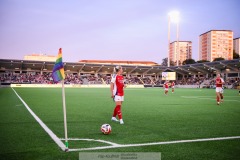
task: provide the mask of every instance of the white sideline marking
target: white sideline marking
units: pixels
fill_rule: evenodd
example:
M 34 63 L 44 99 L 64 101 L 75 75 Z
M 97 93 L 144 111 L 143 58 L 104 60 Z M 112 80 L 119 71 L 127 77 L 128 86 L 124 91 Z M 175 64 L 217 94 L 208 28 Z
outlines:
M 119 148 L 131 147 L 148 146 L 157 145 L 170 144 L 187 143 L 197 142 L 212 141 L 228 140 L 231 139 L 240 139 L 240 136 L 235 136 L 231 137 L 226 137 L 210 138 L 201 139 L 185 140 L 170 141 L 162 142 L 145 143 L 135 144 L 122 144 L 124 145 L 119 144 L 111 146 L 96 147 L 90 148 L 81 148 L 73 149 L 69 149 L 70 152 L 74 151 L 78 151 L 95 150 L 100 150 L 104 149 Z
M 25 102 L 17 93 L 13 88 L 12 89 L 15 93 L 17 96 L 22 102 L 26 108 L 34 118 L 40 125 L 48 134 L 60 148 L 64 151 L 66 150 L 66 148 L 63 142 L 48 128 L 42 121 L 30 108 Z
M 108 144 L 115 146 L 116 146 L 121 144 L 114 143 L 109 141 L 101 140 L 90 139 L 76 138 L 68 138 L 69 141 L 94 141 Z M 60 138 L 60 140 L 65 140 L 65 138 Z

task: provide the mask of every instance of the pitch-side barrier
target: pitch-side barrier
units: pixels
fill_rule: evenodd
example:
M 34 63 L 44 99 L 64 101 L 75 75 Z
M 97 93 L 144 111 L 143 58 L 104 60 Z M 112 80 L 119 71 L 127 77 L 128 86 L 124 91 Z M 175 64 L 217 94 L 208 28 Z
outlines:
M 27 87 L 31 88 L 35 87 L 38 88 L 36 87 L 45 88 L 43 87 L 50 88 L 60 88 L 63 86 L 60 84 L 11 84 L 11 87 Z M 110 88 L 110 85 L 100 84 L 83 85 L 79 84 L 65 84 L 64 87 L 67 88 Z M 144 85 L 127 85 L 127 88 L 144 88 Z

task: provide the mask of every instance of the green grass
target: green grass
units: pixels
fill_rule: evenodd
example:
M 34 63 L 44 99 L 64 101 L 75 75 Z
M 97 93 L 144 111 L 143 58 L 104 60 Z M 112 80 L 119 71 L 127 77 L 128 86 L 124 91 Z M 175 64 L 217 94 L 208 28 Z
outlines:
M 182 140 L 219 137 L 240 136 L 240 97 L 237 90 L 225 90 L 224 103 L 219 106 L 216 105 L 215 96 L 215 91 L 212 89 L 177 89 L 173 95 L 170 91 L 169 96 L 165 96 L 162 89 L 126 89 L 125 96 L 125 100 L 122 107 L 123 117 L 125 124 L 121 125 L 110 121 L 111 116 L 115 105 L 111 98 L 109 89 L 70 89 L 66 88 L 66 98 L 68 129 L 68 136 L 74 138 L 82 138 L 99 139 L 121 144 L 145 143 L 178 140 Z M 1 141 L 0 154 L 1 159 L 78 159 L 79 152 L 63 152 L 40 126 L 30 114 L 15 94 L 11 88 L 0 88 L 0 137 Z M 201 142 L 174 144 L 108 149 L 98 151 L 117 152 L 161 152 L 163 159 L 239 159 L 240 155 L 240 139 L 230 140 Z M 29 106 L 50 129 L 60 138 L 64 138 L 63 117 L 61 94 L 61 88 L 15 88 L 16 91 Z M 78 141 L 69 141 L 69 148 L 81 148 L 102 146 L 106 146 L 106 144 L 96 142 Z M 105 123 L 109 123 L 112 127 L 112 133 L 109 135 L 104 135 L 100 133 L 100 126 Z

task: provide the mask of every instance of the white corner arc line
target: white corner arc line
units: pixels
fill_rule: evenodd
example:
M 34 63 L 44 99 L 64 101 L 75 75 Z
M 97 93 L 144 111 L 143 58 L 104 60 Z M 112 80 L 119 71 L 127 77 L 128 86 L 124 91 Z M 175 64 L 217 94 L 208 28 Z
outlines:
M 233 139 L 240 139 L 240 136 L 234 136 L 232 137 L 226 137 L 210 138 L 199 139 L 187 140 L 180 140 L 174 141 L 158 142 L 149 143 L 133 144 L 127 144 L 111 146 L 96 147 L 90 148 L 81 148 L 73 149 L 69 149 L 70 153 L 72 151 L 81 151 L 92 150 L 96 150 L 109 149 L 116 148 L 133 147 L 146 146 L 159 145 L 170 144 L 187 143 L 197 142 L 212 141 L 228 140 Z
M 104 143 L 109 144 L 113 146 L 116 146 L 121 145 L 113 142 L 103 140 L 99 140 L 98 138 L 98 140 L 92 139 L 76 138 L 68 138 L 68 141 L 92 141 Z M 65 140 L 65 138 L 60 138 L 60 140 Z
M 78 138 L 68 138 L 69 141 L 94 141 L 94 139 L 90 139 Z M 58 138 L 61 140 L 65 140 L 65 138 Z
M 103 140 L 95 140 L 95 141 L 109 144 L 113 146 L 119 146 L 120 144 L 115 143 Z
M 40 118 L 34 113 L 26 103 L 18 94 L 15 90 L 11 87 L 13 91 L 14 91 L 17 96 L 22 102 L 26 108 L 34 118 L 40 125 L 48 134 L 60 148 L 64 151 L 66 150 L 66 148 L 63 142 L 48 128 L 46 124 L 44 124 Z

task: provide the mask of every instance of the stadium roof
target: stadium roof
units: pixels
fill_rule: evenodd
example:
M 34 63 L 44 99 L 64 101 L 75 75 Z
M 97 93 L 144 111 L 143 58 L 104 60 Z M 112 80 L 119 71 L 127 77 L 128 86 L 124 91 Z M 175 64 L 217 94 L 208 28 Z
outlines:
M 134 65 L 122 65 L 125 74 L 149 75 L 160 74 L 165 71 L 171 71 L 176 72 L 183 75 L 196 74 L 209 74 L 219 72 L 240 72 L 240 61 L 238 58 L 233 60 L 228 60 L 211 62 L 201 63 L 190 64 L 181 66 L 173 66 L 169 67 L 157 65 L 153 66 Z M 28 71 L 39 72 L 51 72 L 54 65 L 54 62 L 31 61 L 27 60 L 0 59 L 0 72 L 11 71 L 20 71 L 20 70 L 24 72 Z M 66 73 L 86 73 L 93 74 L 97 73 L 104 74 L 109 74 L 113 72 L 114 64 L 104 64 L 90 63 L 68 62 L 64 62 L 64 68 Z
M 99 64 L 112 64 L 117 65 L 115 64 L 122 65 L 141 65 L 148 66 L 152 66 L 159 65 L 155 62 L 149 61 L 131 61 L 115 60 L 81 60 L 78 62 L 83 63 Z

